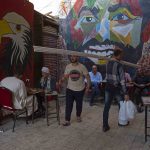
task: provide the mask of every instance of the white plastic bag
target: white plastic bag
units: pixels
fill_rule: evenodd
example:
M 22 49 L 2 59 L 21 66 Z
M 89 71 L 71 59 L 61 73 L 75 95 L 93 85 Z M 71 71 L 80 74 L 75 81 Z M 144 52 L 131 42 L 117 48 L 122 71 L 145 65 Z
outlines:
M 134 104 L 131 100 L 127 101 L 126 102 L 126 111 L 128 120 L 134 119 L 136 114 L 137 110 Z
M 126 107 L 126 101 L 120 101 L 120 105 L 119 116 L 118 120 L 119 124 L 123 125 L 127 125 L 128 123 L 128 119 Z

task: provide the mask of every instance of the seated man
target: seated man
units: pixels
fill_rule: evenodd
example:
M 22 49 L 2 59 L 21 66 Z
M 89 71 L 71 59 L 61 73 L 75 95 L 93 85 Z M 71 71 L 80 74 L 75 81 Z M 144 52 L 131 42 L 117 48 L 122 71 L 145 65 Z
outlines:
M 45 91 L 46 92 L 48 92 L 56 90 L 56 82 L 55 78 L 53 78 L 50 74 L 49 68 L 46 67 L 42 67 L 41 72 L 42 72 L 42 76 L 41 78 L 39 87 Z M 38 107 L 38 114 L 41 115 L 45 113 L 45 107 L 43 106 L 44 96 L 44 92 L 43 94 L 39 93 L 38 95 L 37 93 Z
M 130 83 L 132 80 L 130 74 L 127 72 L 125 72 L 125 81 L 126 83 Z
M 99 95 L 100 93 L 100 91 L 99 86 L 102 81 L 102 77 L 101 73 L 97 71 L 97 66 L 95 65 L 92 66 L 92 71 L 90 72 L 89 73 L 91 81 L 91 87 L 92 85 L 91 89 L 92 87 L 91 91 L 92 89 L 91 93 L 92 91 L 90 101 L 89 103 L 91 107 L 92 106 L 94 101 L 95 96 Z
M 27 92 L 24 82 L 20 79 L 22 78 L 22 74 L 21 74 L 17 72 L 13 77 L 8 77 L 4 78 L 1 82 L 1 86 L 2 86 L 8 89 L 13 92 L 14 96 L 13 100 L 14 108 L 17 109 L 24 109 L 22 108 L 26 107 L 28 111 L 28 115 L 29 117 L 32 113 L 32 109 L 33 95 L 29 96 L 27 96 Z M 35 104 L 34 109 L 36 112 L 37 108 L 37 103 L 36 99 L 34 104 Z
M 142 93 L 143 95 L 146 91 L 150 90 L 150 80 L 149 76 L 145 76 L 141 74 L 138 73 L 133 82 L 135 88 L 134 91 L 133 96 L 134 94 L 134 100 L 137 106 L 137 109 L 139 113 L 142 112 L 143 112 L 143 111 L 142 104 L 143 106 L 142 97 Z

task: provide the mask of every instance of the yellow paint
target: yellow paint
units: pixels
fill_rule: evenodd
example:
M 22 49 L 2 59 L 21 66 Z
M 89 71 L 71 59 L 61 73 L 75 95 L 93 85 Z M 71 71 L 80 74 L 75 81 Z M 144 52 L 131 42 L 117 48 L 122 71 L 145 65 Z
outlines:
M 107 60 L 101 59 L 99 59 L 98 62 L 98 64 L 103 65 L 107 63 Z
M 4 20 L 0 20 L 0 42 L 1 44 L 1 39 L 3 35 L 8 34 L 12 34 L 13 33 L 8 23 L 6 23 L 8 22 Z

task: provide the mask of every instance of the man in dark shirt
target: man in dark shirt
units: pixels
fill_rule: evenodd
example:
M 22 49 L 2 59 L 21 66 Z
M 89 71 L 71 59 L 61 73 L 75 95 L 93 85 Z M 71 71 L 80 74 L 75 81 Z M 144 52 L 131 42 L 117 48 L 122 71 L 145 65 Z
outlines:
M 150 92 L 150 77 L 148 76 L 144 76 L 143 74 L 137 73 L 137 75 L 133 81 L 134 87 L 133 99 L 137 106 L 137 110 L 139 113 L 143 112 L 143 111 L 142 104 L 143 106 L 142 99 L 142 95 L 146 95 L 148 92 L 149 90 Z
M 115 96 L 118 102 L 125 100 L 128 100 L 129 98 L 127 94 L 127 92 L 126 88 L 124 72 L 122 64 L 120 63 L 120 59 L 121 61 L 123 55 L 123 51 L 120 49 L 116 49 L 114 52 L 114 56 L 112 60 L 107 63 L 106 68 L 106 81 L 105 98 L 105 104 L 103 114 L 103 131 L 105 132 L 109 130 L 110 128 L 108 122 L 109 112 L 111 104 L 112 101 Z

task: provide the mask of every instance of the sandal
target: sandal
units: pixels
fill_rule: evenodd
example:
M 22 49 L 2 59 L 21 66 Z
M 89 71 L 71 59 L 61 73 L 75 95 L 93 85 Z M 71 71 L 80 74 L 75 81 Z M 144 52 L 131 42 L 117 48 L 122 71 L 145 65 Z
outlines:
M 82 121 L 81 117 L 77 117 L 77 122 L 82 122 Z
M 70 126 L 70 122 L 65 122 L 61 125 L 66 126 Z

